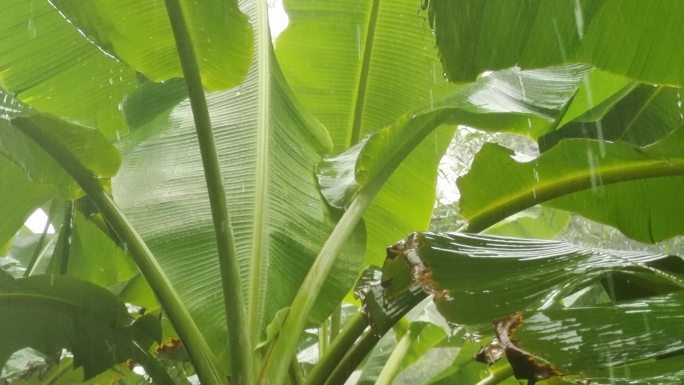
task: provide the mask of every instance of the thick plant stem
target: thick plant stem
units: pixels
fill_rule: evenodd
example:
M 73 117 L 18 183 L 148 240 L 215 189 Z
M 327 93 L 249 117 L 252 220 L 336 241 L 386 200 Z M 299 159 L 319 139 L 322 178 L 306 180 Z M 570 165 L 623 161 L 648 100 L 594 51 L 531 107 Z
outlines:
M 342 307 L 340 304 L 333 312 L 330 318 L 330 341 L 334 340 L 338 335 L 340 331 L 341 325 L 342 311 Z
M 408 352 L 412 342 L 413 336 L 409 329 L 402 337 L 388 359 L 384 366 L 375 383 L 375 385 L 391 385 L 391 383 L 398 373 L 401 368 L 401 364 L 403 360 Z
M 361 192 L 346 211 L 323 246 L 303 282 L 293 301 L 290 309 L 286 317 L 281 330 L 272 347 L 260 377 L 259 383 L 263 385 L 273 385 L 282 383 L 286 373 L 288 364 L 296 349 L 297 343 L 305 325 L 308 316 L 314 304 L 319 292 L 332 268 L 335 260 L 345 242 L 351 234 L 377 191 Z M 373 187 L 378 189 L 378 185 Z
M 249 385 L 253 383 L 254 369 L 252 361 L 252 350 L 246 320 L 246 312 L 243 301 L 237 257 L 220 167 L 207 104 L 196 57 L 194 52 L 190 35 L 185 22 L 182 8 L 178 0 L 166 0 L 167 11 L 173 31 L 187 87 L 197 134 L 207 186 L 217 246 L 225 309 L 231 358 L 231 380 L 237 385 Z
M 364 331 L 369 326 L 364 314 L 358 313 L 349 320 L 341 331 L 337 338 L 335 338 L 329 348 L 312 370 L 306 378 L 304 385 L 322 385 L 326 379 L 339 363 L 349 349 Z
M 314 293 L 319 293 L 344 243 L 348 238 L 372 201 L 393 172 L 416 146 L 411 146 L 403 151 L 398 151 L 391 156 L 382 168 L 358 193 L 352 201 L 321 249 L 297 293 L 293 301 L 282 328 L 270 350 L 268 357 L 259 378 L 259 385 L 273 385 L 281 383 L 286 374 L 287 364 L 295 352 L 297 343 L 304 327 L 307 318 L 314 304 L 317 297 Z M 433 123 L 426 130 L 416 130 L 415 140 L 408 141 L 418 144 L 443 121 L 435 118 Z
M 495 385 L 500 383 L 507 379 L 513 375 L 513 371 L 511 366 L 507 365 L 494 369 L 490 369 L 490 375 L 477 383 L 476 385 Z
M 159 300 L 174 327 L 183 341 L 200 380 L 205 385 L 226 385 L 228 380 L 221 373 L 213 355 L 206 342 L 177 293 L 145 243 L 105 191 L 97 177 L 84 167 L 64 144 L 52 138 L 28 118 L 16 118 L 11 123 L 49 154 L 81 187 L 85 191 L 126 248 Z
M 318 344 L 319 348 L 319 354 L 321 355 L 325 354 L 329 346 L 330 338 L 330 332 L 329 321 L 325 320 L 319 328 L 318 336 L 319 338 Z
M 324 383 L 324 385 L 343 385 L 352 373 L 359 365 L 374 346 L 376 345 L 380 338 L 373 330 L 369 330 L 364 333 L 356 344 L 344 356 Z

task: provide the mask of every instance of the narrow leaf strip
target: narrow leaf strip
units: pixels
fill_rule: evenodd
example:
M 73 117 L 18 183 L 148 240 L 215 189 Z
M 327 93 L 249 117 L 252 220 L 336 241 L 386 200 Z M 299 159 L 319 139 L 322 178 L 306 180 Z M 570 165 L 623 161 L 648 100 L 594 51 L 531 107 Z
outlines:
M 227 384 L 225 378 L 221 373 L 214 357 L 207 344 L 183 303 L 149 249 L 103 188 L 98 178 L 79 161 L 64 144 L 56 140 L 48 134 L 30 118 L 17 118 L 12 120 L 12 124 L 28 137 L 35 142 L 46 152 L 59 163 L 62 168 L 73 178 L 88 195 L 120 239 L 122 244 L 126 245 L 129 253 L 134 260 L 154 291 L 178 333 L 186 343 L 188 352 L 202 382 L 211 385 Z

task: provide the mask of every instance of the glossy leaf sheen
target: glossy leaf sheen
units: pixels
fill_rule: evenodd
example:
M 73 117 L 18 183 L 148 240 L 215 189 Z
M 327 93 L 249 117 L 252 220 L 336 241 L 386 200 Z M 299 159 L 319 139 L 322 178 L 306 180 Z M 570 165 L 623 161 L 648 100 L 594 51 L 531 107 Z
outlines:
M 65 20 L 49 2 L 44 0 L 9 0 L 3 2 L 3 9 L 0 15 L 0 66 L 0 85 L 16 98 L 42 112 L 53 114 L 102 131 L 108 138 L 127 131 L 119 105 L 127 94 L 134 89 L 136 83 L 135 72 L 93 44 L 72 24 Z
M 476 325 L 488 323 L 497 318 L 524 309 L 547 309 L 564 296 L 600 278 L 608 271 L 653 271 L 645 263 L 662 259 L 665 255 L 646 253 L 592 249 L 554 241 L 531 240 L 459 233 L 416 233 L 400 244 L 394 246 L 397 251 L 387 259 L 383 271 L 383 285 L 386 289 L 386 299 L 405 292 L 404 282 L 415 280 L 425 291 L 434 295 L 438 310 L 451 322 Z
M 585 66 L 569 66 L 550 69 L 528 71 L 506 70 L 481 78 L 475 83 L 456 89 L 451 95 L 430 108 L 417 113 L 403 116 L 386 128 L 367 138 L 360 144 L 337 156 L 325 158 L 318 169 L 318 176 L 323 194 L 334 207 L 345 207 L 359 190 L 379 175 L 389 172 L 435 129 L 442 124 L 461 124 L 487 130 L 508 131 L 528 134 L 535 137 L 549 129 L 551 123 L 574 94 L 586 71 Z
M 430 1 L 429 10 L 446 73 L 453 82 L 470 81 L 485 70 L 496 70 L 516 65 L 525 68 L 537 68 L 564 63 L 581 62 L 647 82 L 683 86 L 684 82 L 684 52 L 676 48 L 684 45 L 684 25 L 678 19 L 684 11 L 684 3 L 665 0 L 642 1 L 638 0 L 518 0 L 502 3 L 496 0 L 435 1 Z M 643 46 L 645 41 L 649 42 L 648 49 Z
M 512 332 L 512 338 L 516 340 L 519 347 L 551 362 L 567 373 L 583 373 L 587 378 L 592 378 L 594 374 L 605 375 L 606 367 L 654 358 L 671 353 L 681 354 L 684 344 L 684 333 L 681 326 L 684 303 L 684 291 L 664 296 L 646 298 L 614 305 L 546 310 L 524 314 L 522 324 Z M 656 383 L 662 383 L 655 379 L 662 375 L 665 380 L 675 374 L 662 369 L 659 363 L 654 363 L 640 369 L 636 379 L 649 373 Z M 627 379 L 631 377 L 629 368 L 615 370 L 617 379 Z M 676 356 L 665 360 L 682 361 Z
M 684 160 L 681 146 L 684 130 L 681 128 L 651 146 L 640 148 L 623 143 L 604 143 L 592 140 L 576 139 L 562 141 L 531 162 L 519 162 L 513 159 L 513 151 L 494 144 L 486 144 L 476 157 L 469 172 L 457 181 L 461 194 L 461 215 L 470 222 L 471 229 L 478 230 L 493 224 L 509 215 L 538 203 L 558 198 L 548 203 L 555 207 L 577 212 L 591 219 L 615 226 L 628 236 L 643 242 L 656 242 L 684 232 L 684 222 L 679 214 L 684 207 L 680 208 L 678 196 L 684 184 L 683 171 Z
M 266 4 L 258 3 L 247 10 L 258 30 L 257 52 L 246 82 L 236 89 L 208 95 L 208 103 L 224 178 L 240 267 L 243 292 L 253 311 L 249 324 L 254 330 L 253 338 L 263 339 L 266 327 L 278 311 L 290 303 L 313 259 L 334 225 L 333 215 L 318 192 L 313 167 L 331 146 L 329 135 L 319 123 L 300 110 L 273 60 L 264 16 Z M 218 357 L 227 355 L 223 309 L 211 218 L 189 104 L 185 101 L 141 126 L 144 140 L 136 146 L 127 146 L 122 170 L 113 182 L 114 196 L 153 251 Z M 353 283 L 363 252 L 357 247 L 342 256 L 327 281 L 312 315 L 312 321 L 320 321 L 338 304 Z M 358 242 L 364 243 L 361 233 Z

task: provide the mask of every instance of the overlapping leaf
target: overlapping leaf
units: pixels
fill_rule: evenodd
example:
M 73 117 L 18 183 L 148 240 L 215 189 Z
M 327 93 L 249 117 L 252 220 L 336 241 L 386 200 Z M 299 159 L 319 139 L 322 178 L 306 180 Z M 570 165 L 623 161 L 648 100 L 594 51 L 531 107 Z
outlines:
M 257 30 L 256 55 L 246 82 L 234 90 L 208 95 L 208 102 L 224 178 L 240 267 L 243 294 L 250 305 L 249 325 L 254 342 L 263 336 L 266 327 L 280 309 L 289 305 L 312 261 L 334 225 L 335 218 L 319 194 L 314 174 L 314 166 L 331 146 L 330 138 L 322 126 L 299 108 L 273 60 L 265 15 L 266 3 L 250 1 L 248 11 Z M 227 354 L 223 308 L 212 223 L 189 104 L 186 100 L 166 113 L 147 121 L 140 130 L 147 133 L 138 146 L 127 147 L 121 172 L 113 182 L 114 197 L 151 248 L 217 355 L 221 357 Z M 363 251 L 356 248 L 341 258 L 328 279 L 313 313 L 312 320 L 321 320 L 337 305 L 354 281 Z
M 326 158 L 319 167 L 318 174 L 322 192 L 333 206 L 345 207 L 361 188 L 381 177 L 386 177 L 433 131 L 442 124 L 461 124 L 487 130 L 519 132 L 536 137 L 550 128 L 551 122 L 559 116 L 561 110 L 575 93 L 585 74 L 586 66 L 569 66 L 543 70 L 521 71 L 514 69 L 493 73 L 455 91 L 447 98 L 430 108 L 417 113 L 403 116 L 388 127 L 369 137 L 362 143 L 335 157 Z M 414 182 L 409 180 L 404 188 L 409 189 L 413 187 Z
M 0 244 L 4 245 L 14 235 L 16 231 L 22 227 L 25 221 L 37 207 L 39 207 L 51 198 L 52 192 L 48 186 L 32 183 L 27 177 L 23 170 L 9 159 L 4 156 L 0 155 L 0 188 L 0 227 Z
M 684 187 L 682 137 L 684 129 L 679 128 L 655 144 L 641 148 L 622 143 L 613 143 L 582 139 L 564 140 L 531 162 L 519 162 L 514 159 L 512 151 L 494 144 L 485 145 L 473 162 L 471 170 L 457 182 L 462 195 L 461 204 L 461 214 L 469 223 L 470 229 L 474 231 L 481 230 L 521 210 L 540 202 L 553 201 L 549 202 L 552 206 L 580 213 L 588 218 L 614 226 L 630 237 L 645 242 L 654 242 L 684 233 L 684 221 L 677 213 L 684 208 L 679 206 L 677 197 Z
M 85 37 L 81 32 L 60 15 L 59 11 L 44 0 L 11 0 L 3 3 L 3 10 L 0 14 L 0 49 L 3 53 L 0 58 L 0 85 L 12 95 L 42 112 L 49 113 L 92 127 L 96 127 L 110 138 L 119 133 L 127 132 L 119 106 L 126 94 L 133 90 L 137 82 L 135 72 L 99 48 Z
M 467 0 L 463 1 L 429 1 L 429 12 L 447 74 L 452 81 L 470 81 L 485 70 L 496 70 L 517 65 L 523 68 L 536 68 L 571 62 L 589 63 L 603 69 L 647 82 L 683 86 L 684 82 L 684 52 L 675 48 L 684 45 L 684 27 L 678 17 L 684 10 L 684 4 L 665 0 L 648 1 L 630 0 L 563 0 L 559 1 L 519 0 L 502 3 L 498 1 Z M 642 44 L 649 42 L 647 50 Z
M 680 88 L 646 85 L 641 85 L 636 87 L 627 95 L 596 119 L 583 119 L 582 117 L 540 138 L 540 149 L 543 151 L 564 138 L 579 137 L 601 139 L 611 141 L 623 141 L 640 146 L 645 146 L 657 141 L 684 123 L 684 117 L 682 103 L 682 92 Z M 563 118 L 564 122 L 568 118 L 567 114 Z
M 666 258 L 661 254 L 597 250 L 554 241 L 531 240 L 456 233 L 416 233 L 394 247 L 383 268 L 383 285 L 386 291 L 384 296 L 389 300 L 403 293 L 416 282 L 427 292 L 434 296 L 438 310 L 451 322 L 469 324 L 484 324 L 502 316 L 526 309 L 544 309 L 552 306 L 565 296 L 580 288 L 598 280 L 607 272 L 620 271 L 626 274 L 651 273 L 654 279 L 672 287 L 677 287 L 679 281 L 670 279 L 668 274 L 661 274 L 647 263 Z
M 448 94 L 452 88 L 443 78 L 432 36 L 424 15 L 420 14 L 418 4 L 412 0 L 380 1 L 348 0 L 317 1 L 313 0 L 288 0 L 284 2 L 289 19 L 288 28 L 277 38 L 276 54 L 285 76 L 302 105 L 325 125 L 333 140 L 335 154 L 355 145 L 367 135 L 374 133 L 409 111 L 432 105 Z M 367 231 L 366 264 L 380 264 L 386 245 L 394 242 L 409 232 L 427 227 L 434 202 L 437 165 L 452 135 L 450 131 L 444 129 L 422 142 L 387 182 L 363 215 Z
M 64 121 L 48 115 L 33 114 L 25 117 L 19 117 L 12 119 L 10 125 L 5 121 L 0 120 L 0 153 L 11 159 L 20 166 L 31 181 L 49 186 L 52 190 L 63 198 L 72 199 L 79 197 L 83 194 L 79 187 L 61 167 L 32 140 L 21 131 L 36 130 L 56 140 L 69 149 L 83 165 L 87 168 L 97 177 L 108 178 L 115 175 L 121 162 L 119 152 L 105 137 L 100 131 Z
M 123 304 L 112 294 L 100 287 L 84 282 L 60 276 L 39 276 L 22 279 L 14 279 L 0 271 L 0 333 L 3 343 L 0 349 L 0 362 L 4 363 L 16 350 L 29 346 L 50 357 L 65 348 L 73 353 L 76 367 L 83 366 L 87 378 L 131 357 L 138 346 L 148 347 L 154 339 L 159 339 L 161 331 L 158 324 L 154 325 L 155 319 L 147 317 L 136 322 L 129 317 Z
M 684 292 L 680 291 L 669 295 L 645 298 L 613 305 L 546 310 L 539 312 L 523 313 L 521 324 L 511 331 L 511 338 L 515 340 L 518 347 L 553 364 L 564 373 L 580 375 L 594 381 L 594 377 L 598 377 L 598 383 L 643 384 L 648 383 L 671 384 L 680 383 L 684 377 L 680 369 L 681 353 L 684 348 L 684 335 L 681 328 L 682 312 L 684 305 Z M 663 358 L 656 361 L 645 361 L 655 358 Z
M 91 2 L 68 0 L 55 0 L 51 2 L 68 21 L 74 25 L 100 48 L 156 82 L 182 77 L 176 47 L 164 2 L 150 2 L 110 0 Z M 238 8 L 237 0 L 204 0 L 200 6 L 193 1 L 182 1 L 195 53 L 198 58 L 203 84 L 208 90 L 226 89 L 240 84 L 247 73 L 253 48 L 253 33 L 247 18 Z

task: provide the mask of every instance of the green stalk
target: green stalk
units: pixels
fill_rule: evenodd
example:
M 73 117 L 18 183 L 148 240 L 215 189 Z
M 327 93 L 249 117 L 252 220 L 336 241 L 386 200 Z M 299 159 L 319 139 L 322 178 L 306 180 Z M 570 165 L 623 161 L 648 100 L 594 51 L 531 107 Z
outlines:
M 360 193 L 346 211 L 321 249 L 295 297 L 284 321 L 282 328 L 270 350 L 266 363 L 260 377 L 260 385 L 271 385 L 280 384 L 286 376 L 287 367 L 296 350 L 297 343 L 305 325 L 306 320 L 327 277 L 344 243 L 351 234 L 375 195 L 380 186 L 372 186 L 372 188 Z
M 64 144 L 47 135 L 28 118 L 16 118 L 11 123 L 49 154 L 81 187 L 85 191 L 119 238 L 122 244 L 127 246 L 128 252 L 155 293 L 174 327 L 183 341 L 200 380 L 205 385 L 224 385 L 228 382 L 219 369 L 216 360 L 185 306 L 148 247 L 103 188 L 98 178 L 79 161 Z
M 323 384 L 325 380 L 333 371 L 350 348 L 368 326 L 368 322 L 362 313 L 356 313 L 347 323 L 337 338 L 333 340 L 329 348 L 314 367 L 306 378 L 304 385 L 319 385 Z
M 319 329 L 318 337 L 319 354 L 322 355 L 327 351 L 329 344 L 330 340 L 329 325 L 329 321 L 325 320 L 322 324 Z
M 178 0 L 166 0 L 166 7 L 173 31 L 187 87 L 197 134 L 208 192 L 217 246 L 228 333 L 228 343 L 231 355 L 231 379 L 238 385 L 249 385 L 253 383 L 254 369 L 252 358 L 252 345 L 246 322 L 246 312 L 243 301 L 237 257 L 220 167 L 207 104 L 197 61 L 188 29 L 185 22 L 182 8 Z
M 64 362 L 66 361 L 62 360 L 57 363 L 57 368 L 53 371 L 49 371 L 41 381 L 41 384 L 46 385 L 51 385 L 57 383 L 61 378 L 74 369 L 73 362 L 73 358 L 71 358 L 70 361 Z
M 352 201 L 321 249 L 297 293 L 293 301 L 282 328 L 270 350 L 266 361 L 260 374 L 259 381 L 261 385 L 281 384 L 286 375 L 287 365 L 293 355 L 311 309 L 342 247 L 374 198 L 394 171 L 411 152 L 425 137 L 443 122 L 444 116 L 442 114 L 430 119 L 418 129 L 412 132 L 405 145 L 392 154 L 381 169 L 377 173 L 358 193 Z
M 495 385 L 500 383 L 504 381 L 513 375 L 513 371 L 511 365 L 505 365 L 495 368 L 490 368 L 489 371 L 490 375 L 477 383 L 476 385 Z
M 399 372 L 401 368 L 401 364 L 409 350 L 413 337 L 412 333 L 409 329 L 401 338 L 389 357 L 377 379 L 374 385 L 391 385 L 391 383 Z
M 64 207 L 64 216 L 57 243 L 52 257 L 53 271 L 60 275 L 66 275 L 68 270 L 70 250 L 73 226 L 74 205 L 74 201 L 66 201 Z
M 291 361 L 289 374 L 290 376 L 290 381 L 291 385 L 300 385 L 304 382 L 303 381 L 300 365 L 296 357 Z
M 42 253 L 45 241 L 50 225 L 50 220 L 53 216 L 53 210 L 56 205 L 54 201 L 53 200 L 48 211 L 48 217 L 38 242 L 37 243 L 31 258 L 24 273 L 23 277 L 25 278 L 31 275 Z
M 342 307 L 340 304 L 335 310 L 332 314 L 330 318 L 330 341 L 332 341 L 339 335 L 341 326 Z
M 361 337 L 358 342 L 354 345 L 352 349 L 348 351 L 324 383 L 324 385 L 343 385 L 352 373 L 369 353 L 371 349 L 375 346 L 381 337 L 372 330 L 367 330 Z

